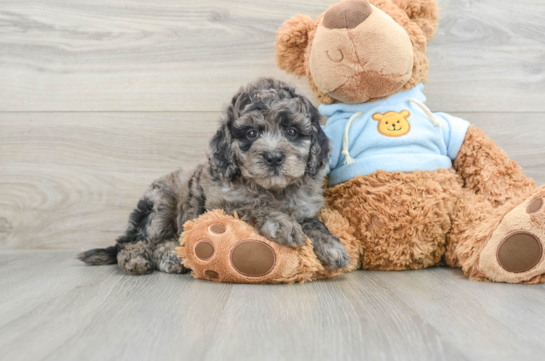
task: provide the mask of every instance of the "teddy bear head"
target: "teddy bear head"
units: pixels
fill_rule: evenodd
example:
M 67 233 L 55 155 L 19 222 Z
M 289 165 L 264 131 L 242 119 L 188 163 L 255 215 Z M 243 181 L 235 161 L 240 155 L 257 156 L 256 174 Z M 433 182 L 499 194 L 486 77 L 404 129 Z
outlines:
M 308 16 L 298 15 L 289 20 L 278 30 L 275 46 L 278 66 L 283 70 L 298 77 L 306 75 L 311 88 L 321 103 L 326 104 L 342 102 L 347 103 L 360 103 L 384 98 L 403 90 L 410 89 L 420 82 L 425 82 L 428 71 L 428 60 L 426 56 L 426 43 L 432 39 L 437 28 L 438 10 L 436 0 L 348 0 L 332 6 L 314 21 Z

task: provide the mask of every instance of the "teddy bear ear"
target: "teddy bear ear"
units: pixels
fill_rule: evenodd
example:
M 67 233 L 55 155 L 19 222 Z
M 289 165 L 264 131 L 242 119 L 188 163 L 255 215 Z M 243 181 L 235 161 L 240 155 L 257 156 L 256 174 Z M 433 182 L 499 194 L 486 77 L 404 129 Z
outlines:
M 279 68 L 298 77 L 305 75 L 304 62 L 304 55 L 309 39 L 309 33 L 316 28 L 315 22 L 308 16 L 302 15 L 297 15 L 284 23 L 282 27 L 278 30 L 275 44 L 276 58 Z
M 392 0 L 392 2 L 402 9 L 408 16 L 408 17 L 420 27 L 428 41 L 432 40 L 438 27 L 439 8 L 436 0 Z
M 373 120 L 379 121 L 383 119 L 383 114 L 379 113 L 375 113 L 372 117 Z

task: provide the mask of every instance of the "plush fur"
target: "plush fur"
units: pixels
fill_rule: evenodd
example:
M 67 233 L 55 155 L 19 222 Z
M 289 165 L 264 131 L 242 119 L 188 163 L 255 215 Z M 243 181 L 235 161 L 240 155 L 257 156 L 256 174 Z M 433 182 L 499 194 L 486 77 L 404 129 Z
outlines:
M 181 169 L 152 183 L 130 216 L 128 228 L 124 235 L 119 237 L 115 246 L 87 251 L 77 256 L 85 263 L 94 265 L 116 263 L 128 274 L 142 274 L 151 272 L 155 269 L 170 273 L 180 273 L 186 271 L 182 266 L 175 249 L 186 222 L 214 209 L 222 209 L 229 214 L 238 213 L 263 236 L 282 245 L 295 248 L 302 247 L 309 237 L 317 257 L 327 269 L 345 268 L 351 262 L 343 244 L 316 218 L 324 204 L 323 181 L 330 151 L 329 142 L 319 124 L 320 118 L 316 108 L 289 84 L 269 78 L 263 78 L 240 89 L 226 108 L 218 130 L 210 142 L 209 159 L 194 169 Z
M 333 210 L 348 220 L 361 247 L 362 269 L 396 270 L 425 268 L 446 262 L 449 266 L 460 267 L 471 280 L 517 283 L 536 283 L 545 281 L 545 254 L 539 250 L 545 248 L 545 206 L 531 214 L 530 203 L 538 204 L 545 203 L 545 191 L 528 178 L 517 163 L 509 160 L 505 152 L 480 130 L 471 125 L 451 170 L 427 172 L 392 172 L 378 171 L 367 176 L 360 176 L 326 190 L 326 209 Z M 336 102 L 355 103 L 373 101 L 413 87 L 420 82 L 425 82 L 428 71 L 428 60 L 425 53 L 427 42 L 432 39 L 437 28 L 438 8 L 436 0 L 368 0 L 373 12 L 357 15 L 357 11 L 368 8 L 364 0 L 349 0 L 333 13 L 324 12 L 314 23 L 307 17 L 298 15 L 285 23 L 279 30 L 275 46 L 278 67 L 299 77 L 306 74 L 309 85 L 321 103 L 327 104 Z M 392 63 L 391 58 L 408 56 L 401 36 L 382 36 L 381 32 L 388 27 L 391 35 L 401 28 L 405 31 L 413 50 L 412 69 L 402 84 L 395 84 L 404 77 L 399 63 Z M 535 238 L 527 238 L 534 246 L 521 246 L 506 254 L 499 254 L 502 244 L 521 232 Z M 505 262 L 516 262 L 522 267 L 534 256 L 540 262 L 519 272 L 509 271 L 501 265 L 502 256 Z M 386 14 L 395 24 L 372 16 Z M 346 11 L 346 24 L 343 28 L 342 11 Z M 388 54 L 381 46 L 392 49 L 394 54 Z M 371 34 L 381 40 L 366 39 Z M 380 72 L 372 68 L 384 66 Z
M 435 0 L 370 0 L 369 3 L 388 15 L 405 31 L 409 38 L 413 49 L 413 60 L 412 69 L 407 80 L 388 95 L 387 90 L 392 88 L 388 77 L 382 77 L 375 72 L 368 71 L 360 75 L 360 79 L 353 79 L 353 83 L 347 84 L 346 94 L 335 97 L 323 92 L 316 84 L 314 77 L 322 75 L 311 73 L 310 59 L 312 55 L 316 33 L 321 24 L 324 14 L 320 15 L 314 23 L 308 16 L 297 15 L 285 23 L 283 27 L 278 30 L 275 44 L 277 64 L 283 70 L 298 77 L 306 75 L 309 85 L 321 103 L 326 104 L 338 102 L 344 97 L 349 97 L 351 103 L 358 103 L 386 97 L 398 91 L 410 89 L 420 82 L 425 82 L 429 68 L 428 59 L 426 55 L 426 46 L 428 41 L 432 39 L 437 28 L 438 13 L 439 9 Z M 329 66 L 327 71 L 343 78 L 343 73 L 350 75 L 350 69 L 356 68 L 366 63 L 369 59 L 361 58 L 356 61 L 352 61 L 347 67 L 339 63 Z M 352 42 L 355 48 L 358 44 L 357 38 L 365 39 L 369 38 L 365 32 L 358 28 L 347 31 L 349 39 L 344 42 Z M 374 87 L 374 91 L 357 95 L 351 93 L 359 88 L 362 83 Z M 393 57 L 386 54 L 380 59 L 376 59 L 377 62 L 388 61 Z M 367 53 L 372 57 L 373 53 L 372 48 Z M 380 43 L 371 46 L 381 47 Z

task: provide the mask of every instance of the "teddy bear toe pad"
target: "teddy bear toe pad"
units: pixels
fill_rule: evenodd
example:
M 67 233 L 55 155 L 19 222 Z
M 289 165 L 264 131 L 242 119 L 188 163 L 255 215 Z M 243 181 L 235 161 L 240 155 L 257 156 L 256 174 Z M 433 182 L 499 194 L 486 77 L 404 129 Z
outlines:
M 220 224 L 212 224 L 209 228 L 210 232 L 214 234 L 222 234 L 226 232 L 226 228 L 224 225 Z
M 199 241 L 195 246 L 194 252 L 197 257 L 202 260 L 205 261 L 209 259 L 213 256 L 214 252 L 214 248 L 211 242 L 210 241 L 202 240 L 204 241 Z
M 529 204 L 527 208 L 527 213 L 531 214 L 539 212 L 542 209 L 544 201 L 543 198 L 539 198 L 532 200 Z
M 545 186 L 540 188 L 537 192 L 511 211 L 507 213 L 481 253 L 479 265 L 488 278 L 494 281 L 501 282 L 516 283 L 528 281 L 534 277 L 545 273 L 545 256 L 544 252 L 545 232 L 545 207 L 543 207 L 545 200 Z
M 219 278 L 219 274 L 217 272 L 210 270 L 205 270 L 204 272 L 205 276 L 206 276 L 213 279 L 218 278 Z

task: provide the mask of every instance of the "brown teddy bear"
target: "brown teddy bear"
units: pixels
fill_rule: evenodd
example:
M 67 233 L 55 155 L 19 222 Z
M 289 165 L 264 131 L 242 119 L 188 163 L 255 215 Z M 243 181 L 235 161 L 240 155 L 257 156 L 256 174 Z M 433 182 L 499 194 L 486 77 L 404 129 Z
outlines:
M 532 180 L 526 177 L 518 164 L 509 160 L 504 152 L 480 130 L 457 118 L 441 113 L 431 113 L 424 104 L 425 98 L 421 92 L 428 70 L 426 43 L 432 39 L 437 28 L 438 8 L 436 0 L 351 0 L 332 6 L 315 21 L 306 16 L 298 15 L 290 20 L 279 30 L 275 46 L 279 68 L 299 77 L 305 75 L 311 88 L 323 104 L 319 110 L 330 117 L 325 128 L 327 134 L 340 139 L 333 139 L 335 151 L 332 156 L 330 180 L 334 185 L 326 190 L 328 206 L 348 218 L 364 251 L 363 268 L 378 270 L 420 269 L 438 264 L 443 258 L 448 265 L 461 268 L 470 279 L 515 283 L 536 283 L 545 281 L 545 258 L 542 253 L 545 231 L 544 186 L 538 188 Z M 349 124 L 350 116 L 358 112 L 364 113 Z M 442 132 L 443 142 L 436 138 Z
M 298 77 L 306 76 L 311 88 L 321 103 L 320 112 L 329 118 L 324 130 L 333 143 L 333 152 L 330 163 L 329 186 L 326 191 L 326 207 L 322 213 L 323 222 L 343 241 L 353 260 L 347 271 L 357 268 L 380 270 L 422 269 L 445 262 L 452 267 L 461 267 L 469 279 L 513 283 L 539 283 L 545 281 L 545 260 L 543 246 L 545 238 L 545 187 L 537 187 L 533 180 L 526 177 L 518 164 L 509 160 L 504 152 L 480 130 L 463 120 L 444 113 L 432 113 L 426 106 L 422 91 L 428 70 L 426 47 L 437 29 L 438 7 L 435 0 L 350 0 L 332 6 L 315 21 L 307 16 L 297 15 L 279 29 L 275 46 L 278 67 Z M 222 215 L 222 222 L 229 225 L 224 237 L 216 241 L 219 259 L 206 264 L 196 259 L 196 245 L 210 226 L 203 217 L 187 228 L 200 231 L 192 236 L 189 229 L 182 236 L 181 256 L 197 277 L 207 278 L 203 272 L 223 259 L 222 272 L 239 276 L 217 277 L 218 282 L 290 282 L 332 276 L 339 273 L 322 273 L 311 252 L 274 250 L 275 262 L 266 275 L 257 276 L 241 273 L 233 263 L 232 254 L 242 239 L 264 242 L 250 227 L 241 226 L 236 235 L 232 232 L 242 221 Z M 278 263 L 291 252 L 291 263 Z M 335 221 L 324 219 L 323 215 L 334 215 Z M 258 255 L 252 262 L 259 264 L 263 258 Z

